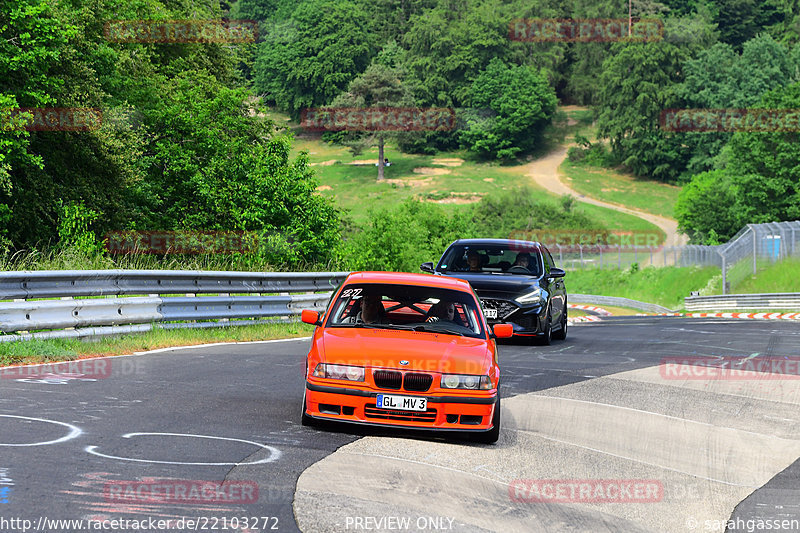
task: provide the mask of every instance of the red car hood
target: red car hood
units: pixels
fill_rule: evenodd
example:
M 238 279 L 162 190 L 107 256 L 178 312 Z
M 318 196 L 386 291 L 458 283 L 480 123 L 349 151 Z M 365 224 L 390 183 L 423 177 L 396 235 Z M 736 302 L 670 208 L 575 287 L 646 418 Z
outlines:
M 488 373 L 491 357 L 487 340 L 453 335 L 421 332 L 380 329 L 354 328 L 327 328 L 323 333 L 319 343 L 321 360 L 327 363 L 447 373 L 483 375 Z

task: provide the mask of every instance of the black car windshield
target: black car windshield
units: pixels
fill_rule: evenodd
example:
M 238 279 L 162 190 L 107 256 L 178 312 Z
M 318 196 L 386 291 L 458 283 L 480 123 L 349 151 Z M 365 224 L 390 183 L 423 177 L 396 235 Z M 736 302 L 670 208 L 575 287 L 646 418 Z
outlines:
M 493 244 L 484 244 L 454 245 L 448 249 L 439 266 L 441 272 L 478 272 L 506 275 L 522 275 L 540 277 L 542 273 L 542 266 L 541 251 L 539 247 L 531 243 L 512 242 L 507 243 Z
M 479 318 L 480 314 L 474 296 L 470 293 L 433 287 L 393 284 L 350 284 L 346 285 L 331 306 L 327 327 L 350 327 L 396 329 L 404 329 L 470 337 L 483 337 L 483 329 Z

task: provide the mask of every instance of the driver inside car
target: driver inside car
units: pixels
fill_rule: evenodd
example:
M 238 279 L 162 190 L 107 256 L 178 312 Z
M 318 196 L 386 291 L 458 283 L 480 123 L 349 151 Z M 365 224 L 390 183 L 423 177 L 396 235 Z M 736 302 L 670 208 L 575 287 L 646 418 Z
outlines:
M 367 324 L 376 323 L 383 323 L 385 319 L 385 310 L 383 306 L 381 296 L 375 293 L 368 293 L 362 297 L 360 304 L 361 308 L 357 315 L 348 317 L 342 323 L 363 323 Z
M 517 255 L 515 262 L 512 267 L 516 266 L 526 268 L 524 269 L 529 269 L 530 259 L 530 254 L 527 252 L 522 252 Z

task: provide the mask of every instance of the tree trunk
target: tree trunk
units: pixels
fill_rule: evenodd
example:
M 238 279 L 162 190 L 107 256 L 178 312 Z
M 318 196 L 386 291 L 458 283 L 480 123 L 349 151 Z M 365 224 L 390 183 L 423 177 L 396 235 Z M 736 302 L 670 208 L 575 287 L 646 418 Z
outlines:
M 378 180 L 380 181 L 384 179 L 384 139 L 381 135 L 378 140 Z

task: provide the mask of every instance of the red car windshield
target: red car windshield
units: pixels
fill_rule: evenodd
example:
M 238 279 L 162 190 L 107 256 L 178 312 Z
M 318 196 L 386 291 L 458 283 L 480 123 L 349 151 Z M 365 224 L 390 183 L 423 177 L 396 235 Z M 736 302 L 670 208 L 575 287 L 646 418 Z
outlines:
M 472 294 L 448 289 L 411 285 L 385 284 L 348 284 L 343 289 L 337 299 L 332 303 L 327 323 L 328 327 L 371 327 L 395 329 L 407 329 L 473 337 L 483 337 L 483 332 L 476 301 Z

